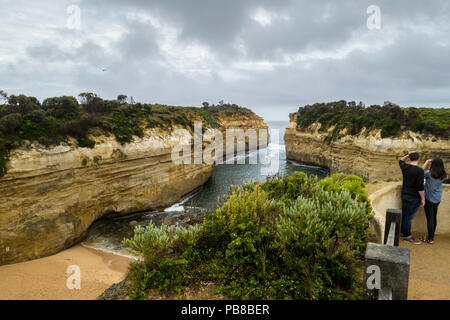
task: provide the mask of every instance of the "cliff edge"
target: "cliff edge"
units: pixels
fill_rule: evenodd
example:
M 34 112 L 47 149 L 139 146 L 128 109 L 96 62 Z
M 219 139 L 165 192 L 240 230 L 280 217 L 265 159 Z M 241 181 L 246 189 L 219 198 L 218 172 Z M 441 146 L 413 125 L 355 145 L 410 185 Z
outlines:
M 381 130 L 373 130 L 369 132 L 364 129 L 357 135 L 351 135 L 345 128 L 339 131 L 339 138 L 329 141 L 330 134 L 336 127 L 332 127 L 327 130 L 320 130 L 322 124 L 315 122 L 307 128 L 300 128 L 297 124 L 298 113 L 292 113 L 290 117 L 290 124 L 286 131 L 284 138 L 286 146 L 286 152 L 288 160 L 316 165 L 328 168 L 332 173 L 339 172 L 358 175 L 368 182 L 379 180 L 384 181 L 399 181 L 402 177 L 397 161 L 409 151 L 419 151 L 422 155 L 422 159 L 438 157 L 442 158 L 447 168 L 450 168 L 450 141 L 442 138 L 409 131 L 405 131 L 395 137 L 382 137 Z
M 175 165 L 171 159 L 171 152 L 174 146 L 191 142 L 189 136 L 173 136 L 170 129 L 154 128 L 146 128 L 142 137 L 134 136 L 132 142 L 120 143 L 112 136 L 90 136 L 95 142 L 95 146 L 91 148 L 78 147 L 76 143 L 49 147 L 45 147 L 38 143 L 27 142 L 20 147 L 10 152 L 7 173 L 0 181 L 0 265 L 19 262 L 47 256 L 69 247 L 82 240 L 90 225 L 96 220 L 107 215 L 120 216 L 138 212 L 161 209 L 171 205 L 205 183 L 212 174 L 213 166 L 207 164 L 193 165 Z M 262 118 L 252 113 L 220 114 L 218 124 L 221 131 L 228 128 L 255 129 L 267 129 L 267 125 Z M 176 124 L 172 129 L 184 127 Z

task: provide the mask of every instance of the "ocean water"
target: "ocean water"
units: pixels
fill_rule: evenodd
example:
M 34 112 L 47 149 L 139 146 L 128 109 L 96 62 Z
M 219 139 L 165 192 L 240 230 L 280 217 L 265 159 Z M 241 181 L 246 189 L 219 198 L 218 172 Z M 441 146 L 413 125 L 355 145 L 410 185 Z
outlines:
M 327 173 L 323 168 L 298 164 L 287 161 L 284 142 L 284 133 L 289 122 L 267 122 L 271 131 L 271 137 L 267 149 L 252 152 L 261 153 L 271 160 L 272 165 L 256 164 L 250 164 L 249 158 L 255 153 L 250 153 L 242 157 L 246 159 L 245 164 L 237 164 L 237 158 L 216 166 L 209 181 L 194 194 L 180 202 L 158 213 L 143 213 L 133 217 L 114 219 L 103 219 L 96 222 L 92 225 L 83 244 L 90 247 L 125 255 L 130 254 L 121 243 L 123 238 L 132 236 L 134 227 L 138 225 L 146 225 L 151 221 L 158 226 L 162 223 L 184 225 L 198 221 L 206 212 L 211 211 L 220 203 L 220 198 L 230 193 L 231 185 L 241 185 L 252 180 L 263 182 L 271 175 L 282 175 L 291 174 L 298 171 L 316 175 L 320 179 L 326 177 Z M 270 167 L 270 172 L 265 172 Z M 278 132 L 278 139 L 275 137 Z

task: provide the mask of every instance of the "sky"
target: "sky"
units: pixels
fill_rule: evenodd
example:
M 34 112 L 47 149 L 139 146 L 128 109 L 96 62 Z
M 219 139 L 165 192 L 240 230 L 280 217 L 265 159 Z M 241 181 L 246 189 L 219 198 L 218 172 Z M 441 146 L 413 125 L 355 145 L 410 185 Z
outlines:
M 216 104 L 221 100 L 250 108 L 267 120 L 288 120 L 288 114 L 307 104 L 340 100 L 361 101 L 368 105 L 391 101 L 402 106 L 429 107 L 450 107 L 450 1 L 446 0 L 341 0 L 220 0 L 88 0 L 42 0 L 38 1 L 0 0 L 0 89 L 12 94 L 24 94 L 40 98 L 67 95 L 77 96 L 80 92 L 94 92 L 107 99 L 115 99 L 119 93 L 134 97 L 134 101 L 199 107 L 204 100 Z

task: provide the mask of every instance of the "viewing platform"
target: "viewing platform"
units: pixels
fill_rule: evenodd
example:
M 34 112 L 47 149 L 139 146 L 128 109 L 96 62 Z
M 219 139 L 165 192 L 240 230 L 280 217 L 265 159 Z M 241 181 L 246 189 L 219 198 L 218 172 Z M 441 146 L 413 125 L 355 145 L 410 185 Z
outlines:
M 444 185 L 442 200 L 438 212 L 438 223 L 434 245 L 424 243 L 416 245 L 400 240 L 399 246 L 410 250 L 410 269 L 408 291 L 408 300 L 450 300 L 450 274 L 447 269 L 450 264 L 450 185 Z M 390 209 L 401 209 L 401 191 L 402 183 L 392 183 L 373 193 L 368 197 L 371 199 L 374 212 L 373 227 L 377 235 L 378 243 L 384 243 L 385 235 L 386 212 Z M 421 236 L 427 236 L 427 231 L 426 216 L 423 208 L 420 208 L 413 220 L 412 231 L 413 236 L 417 239 Z
M 375 214 L 374 219 L 374 225 L 377 235 L 378 241 L 384 239 L 384 231 L 386 211 L 388 209 L 401 209 L 401 192 L 402 182 L 391 184 L 374 193 L 369 196 L 372 202 L 372 206 Z M 442 201 L 439 206 L 438 215 L 438 226 L 436 232 L 438 239 L 440 235 L 450 235 L 450 185 L 445 184 L 443 187 Z M 419 208 L 419 210 L 415 216 L 413 221 L 412 230 L 413 235 L 418 234 L 426 234 L 427 232 L 426 216 L 423 208 Z

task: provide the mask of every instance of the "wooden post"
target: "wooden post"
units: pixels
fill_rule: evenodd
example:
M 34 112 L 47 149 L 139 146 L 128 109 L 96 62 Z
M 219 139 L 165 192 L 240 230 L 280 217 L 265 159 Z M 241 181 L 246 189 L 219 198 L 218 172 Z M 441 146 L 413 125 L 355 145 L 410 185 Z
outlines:
M 395 231 L 391 231 L 392 232 L 394 232 L 394 241 L 393 245 L 395 246 L 399 246 L 400 234 L 402 219 L 402 211 L 400 210 L 392 209 L 388 209 L 386 212 L 385 230 L 384 235 L 384 244 L 388 244 L 388 242 L 391 226 L 393 221 L 394 223 L 395 221 Z
M 385 244 L 389 246 L 395 246 L 396 224 L 396 222 L 392 221 L 391 224 L 390 228 L 388 232 L 388 235 L 387 240 Z

